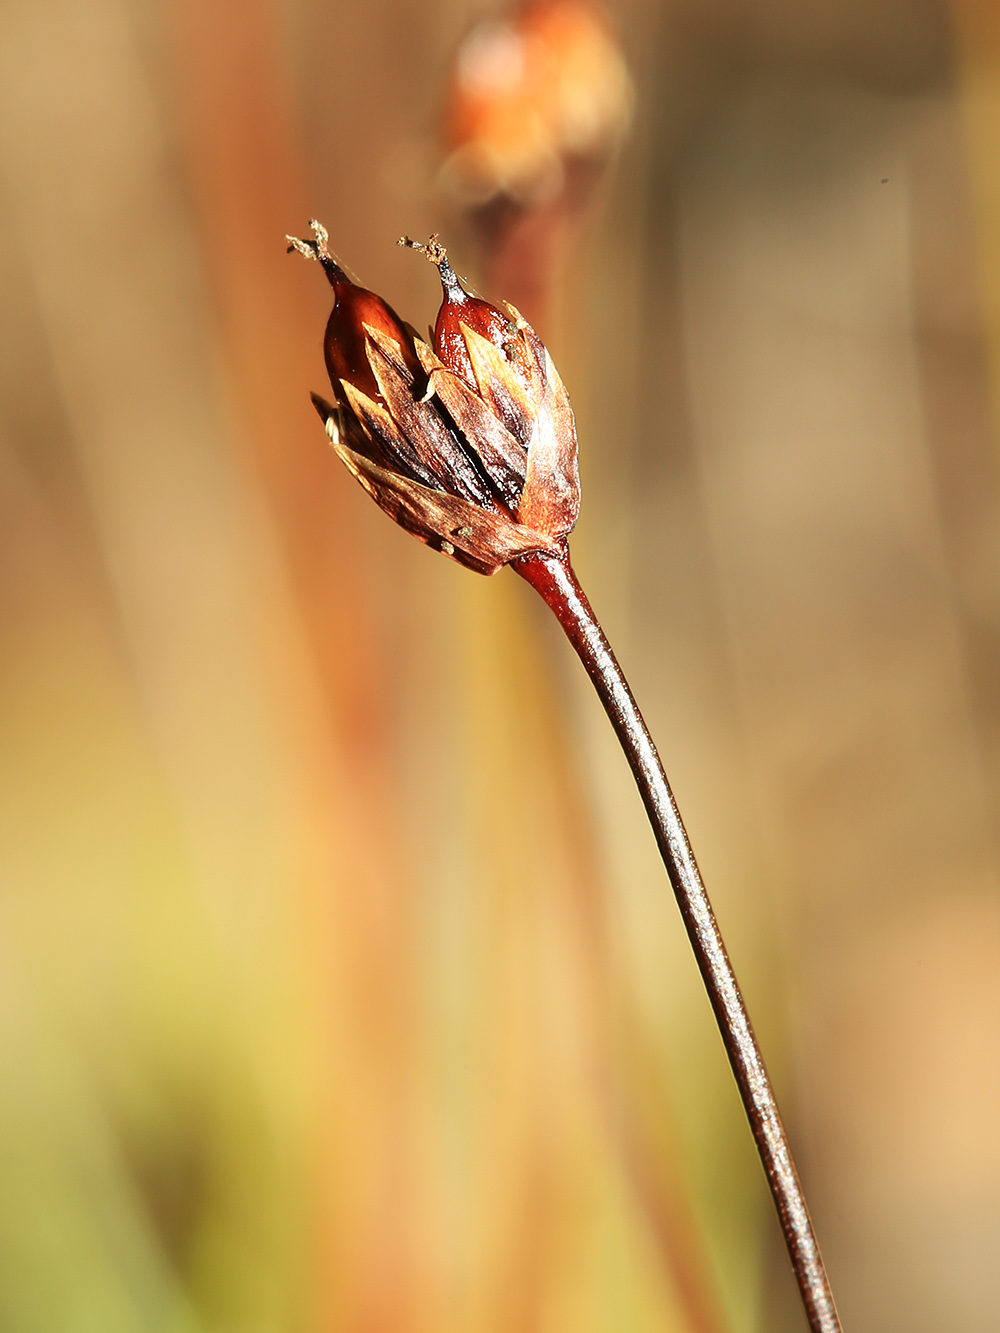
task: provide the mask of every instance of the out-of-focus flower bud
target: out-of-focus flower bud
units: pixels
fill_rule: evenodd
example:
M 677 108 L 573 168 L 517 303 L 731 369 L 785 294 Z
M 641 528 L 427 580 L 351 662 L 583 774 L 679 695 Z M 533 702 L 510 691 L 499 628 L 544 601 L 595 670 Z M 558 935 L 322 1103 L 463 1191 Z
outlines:
M 443 169 L 444 184 L 455 201 L 466 210 L 481 209 L 501 200 L 525 209 L 547 204 L 565 188 L 568 174 L 580 165 L 598 169 L 610 157 L 627 128 L 633 100 L 631 81 L 618 41 L 604 10 L 591 0 L 525 0 L 506 18 L 487 20 L 475 26 L 461 44 L 455 61 L 447 128 L 450 151 Z
M 338 406 L 312 395 L 337 453 L 379 505 L 401 525 L 458 562 L 489 575 L 511 560 L 536 552 L 558 553 L 579 512 L 576 430 L 568 396 L 545 347 L 512 306 L 505 313 L 465 291 L 436 240 L 421 248 L 438 267 L 445 293 L 433 348 L 415 336 L 381 299 L 349 282 L 328 255 L 325 230 L 314 222 L 315 242 L 288 238 L 290 247 L 322 262 L 338 296 L 327 330 L 326 358 Z

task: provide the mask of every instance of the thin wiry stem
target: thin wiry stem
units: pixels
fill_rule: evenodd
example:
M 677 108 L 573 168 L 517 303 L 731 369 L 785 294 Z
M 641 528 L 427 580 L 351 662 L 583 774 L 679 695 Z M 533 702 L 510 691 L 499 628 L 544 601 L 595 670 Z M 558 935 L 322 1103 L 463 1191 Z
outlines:
M 533 557 L 514 563 L 513 568 L 535 588 L 553 611 L 588 672 L 621 743 L 637 783 L 715 1014 L 775 1203 L 803 1303 L 813 1333 L 840 1333 L 841 1327 L 804 1196 L 767 1072 L 718 926 L 659 756 L 623 673 L 571 567 L 567 557 Z

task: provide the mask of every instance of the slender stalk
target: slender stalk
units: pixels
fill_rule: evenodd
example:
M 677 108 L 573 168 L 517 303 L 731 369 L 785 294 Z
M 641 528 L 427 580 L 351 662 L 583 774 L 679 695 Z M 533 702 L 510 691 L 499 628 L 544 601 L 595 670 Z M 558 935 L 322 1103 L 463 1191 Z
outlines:
M 813 1333 L 840 1333 L 841 1328 L 813 1227 L 763 1059 L 684 827 L 661 762 L 624 675 L 570 565 L 567 552 L 566 558 L 532 557 L 511 566 L 539 592 L 557 618 L 591 678 L 625 752 L 643 800 L 715 1014 L 773 1196 L 805 1310 Z

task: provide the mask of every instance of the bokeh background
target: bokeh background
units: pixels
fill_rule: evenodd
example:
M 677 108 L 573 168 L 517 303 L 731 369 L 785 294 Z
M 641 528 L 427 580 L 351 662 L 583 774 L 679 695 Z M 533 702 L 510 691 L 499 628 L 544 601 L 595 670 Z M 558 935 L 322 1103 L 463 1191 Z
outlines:
M 437 309 L 434 272 L 395 240 L 441 229 L 457 264 L 497 300 L 522 283 L 577 406 L 585 499 L 573 557 L 659 740 L 778 1088 L 849 1333 L 980 1333 L 1000 1326 L 1000 926 L 996 865 L 1000 807 L 1000 10 L 985 0 L 620 0 L 610 9 L 631 74 L 629 128 L 616 155 L 491 213 L 448 186 L 449 74 L 469 25 L 506 12 L 481 0 L 3 0 L 0 24 L 0 1328 L 9 1333 L 751 1333 L 804 1327 L 754 1148 L 630 776 L 567 645 L 514 575 L 473 576 L 394 530 L 334 461 L 306 395 L 325 386 L 320 340 L 330 298 L 319 269 L 284 253 L 283 236 L 321 217 L 345 262 L 420 327 Z

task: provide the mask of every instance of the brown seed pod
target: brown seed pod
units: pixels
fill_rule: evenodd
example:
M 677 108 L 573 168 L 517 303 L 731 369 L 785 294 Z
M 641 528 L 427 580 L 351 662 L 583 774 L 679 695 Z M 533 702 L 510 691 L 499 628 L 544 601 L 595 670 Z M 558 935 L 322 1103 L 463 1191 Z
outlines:
M 336 293 L 336 303 L 326 330 L 325 355 L 338 406 L 312 396 L 335 450 L 368 493 L 397 523 L 459 562 L 488 575 L 525 554 L 556 553 L 577 519 L 579 500 L 575 426 L 567 394 L 540 339 L 512 306 L 503 311 L 465 291 L 436 240 L 420 248 L 439 268 L 445 293 L 433 348 L 415 336 L 382 299 L 353 283 L 329 254 L 325 229 L 313 222 L 314 242 L 289 238 L 289 247 L 321 262 Z
M 416 377 L 420 372 L 411 333 L 393 309 L 378 295 L 354 283 L 330 253 L 327 230 L 313 220 L 314 241 L 304 241 L 291 237 L 287 238 L 289 252 L 294 249 L 320 262 L 335 294 L 335 303 L 329 318 L 324 337 L 324 355 L 329 376 L 338 401 L 345 401 L 344 381 L 369 396 L 378 395 L 378 386 L 367 357 L 365 327 L 373 328 L 391 339 L 399 346 L 404 362 Z

